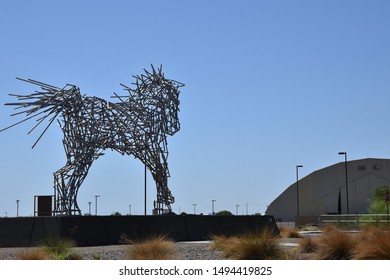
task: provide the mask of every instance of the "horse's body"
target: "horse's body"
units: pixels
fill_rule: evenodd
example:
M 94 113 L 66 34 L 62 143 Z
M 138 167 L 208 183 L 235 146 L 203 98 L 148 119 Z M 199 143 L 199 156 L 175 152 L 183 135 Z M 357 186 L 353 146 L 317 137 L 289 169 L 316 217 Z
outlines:
M 166 136 L 174 134 L 181 128 L 177 117 L 179 109 L 179 88 L 184 84 L 165 79 L 161 67 L 156 71 L 152 66 L 152 73 L 145 70 L 145 74 L 136 77 L 135 90 L 125 86 L 129 96 L 116 96 L 120 102 L 110 102 L 100 98 L 83 96 L 77 86 L 69 85 L 59 88 L 30 80 L 26 80 L 42 87 L 43 91 L 28 96 L 22 95 L 16 95 L 19 100 L 34 100 L 5 104 L 31 108 L 22 112 L 29 116 L 26 120 L 41 114 L 46 114 L 38 119 L 39 123 L 50 116 L 50 122 L 33 147 L 40 139 L 52 122 L 59 117 L 58 122 L 64 134 L 63 144 L 67 158 L 66 165 L 54 173 L 55 207 L 55 213 L 70 215 L 81 213 L 77 203 L 77 193 L 88 172 L 93 161 L 103 154 L 104 150 L 109 149 L 117 151 L 122 154 L 132 155 L 142 161 L 150 171 L 156 183 L 157 193 L 157 209 L 160 213 L 165 204 L 170 212 L 174 198 L 168 188 L 168 182 L 169 173 L 167 161 L 168 153 Z

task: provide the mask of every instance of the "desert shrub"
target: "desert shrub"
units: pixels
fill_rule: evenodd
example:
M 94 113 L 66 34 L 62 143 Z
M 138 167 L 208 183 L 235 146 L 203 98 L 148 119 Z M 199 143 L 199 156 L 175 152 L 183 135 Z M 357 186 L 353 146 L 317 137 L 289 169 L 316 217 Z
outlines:
M 168 260 L 175 259 L 176 252 L 173 241 L 164 236 L 158 236 L 156 237 L 152 237 L 144 241 L 136 242 L 128 247 L 127 254 L 128 259 L 135 260 Z
M 232 259 L 245 260 L 273 260 L 282 259 L 286 257 L 285 251 L 280 245 L 277 237 L 269 230 L 267 229 L 260 232 L 251 232 L 236 236 L 229 237 L 223 236 L 214 236 L 213 239 L 214 248 L 222 250 L 224 257 Z
M 353 252 L 355 249 L 357 243 L 355 238 L 349 234 L 338 229 L 334 227 L 326 227 L 324 230 L 323 235 L 318 239 L 318 243 L 317 258 L 327 260 L 343 260 L 352 259 Z
M 382 230 L 375 228 L 366 228 L 359 232 L 357 245 L 354 254 L 353 258 L 361 260 L 390 260 L 390 232 Z

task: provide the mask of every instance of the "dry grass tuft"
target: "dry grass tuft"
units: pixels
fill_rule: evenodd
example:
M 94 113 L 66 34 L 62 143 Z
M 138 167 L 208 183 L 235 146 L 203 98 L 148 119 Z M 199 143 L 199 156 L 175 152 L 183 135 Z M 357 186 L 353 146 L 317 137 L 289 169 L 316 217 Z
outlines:
M 279 227 L 280 236 L 283 238 L 301 238 L 301 236 L 296 228 L 293 228 Z
M 313 238 L 305 236 L 299 240 L 299 251 L 300 253 L 309 254 L 313 253 L 318 249 L 318 245 L 316 241 Z
M 133 245 L 129 245 L 129 247 L 127 251 L 127 255 L 128 259 L 135 260 L 170 260 L 175 259 L 176 252 L 173 241 L 169 240 L 166 236 L 158 236 L 154 237 L 148 239 L 144 241 L 134 243 Z
M 360 232 L 358 236 L 358 243 L 355 250 L 354 255 L 354 259 L 363 260 L 390 260 L 390 232 L 374 228 L 367 228 Z
M 49 239 L 42 243 L 40 247 L 30 248 L 22 250 L 17 253 L 15 257 L 18 260 L 80 260 L 83 258 L 78 254 L 73 252 L 71 248 L 76 245 L 74 241 L 69 239 L 55 238 L 51 238 L 53 239 Z
M 210 236 L 210 238 L 212 241 L 210 248 L 216 250 L 224 250 L 224 247 L 231 241 L 232 237 L 229 237 L 225 235 L 214 235 L 214 234 Z
M 282 247 L 279 244 L 278 238 L 270 230 L 264 230 L 260 232 L 253 232 L 231 237 L 221 236 L 213 236 L 213 244 L 214 248 L 219 249 L 223 251 L 224 257 L 232 259 L 245 260 L 274 260 L 286 258 L 286 254 Z
M 22 250 L 18 252 L 17 251 L 16 258 L 18 260 L 49 260 L 50 258 L 50 256 L 40 248 L 27 248 L 29 249 Z
M 334 227 L 327 227 L 324 231 L 322 236 L 318 239 L 318 243 L 317 258 L 324 260 L 345 260 L 352 259 L 355 248 L 358 240 L 349 234 L 342 231 Z

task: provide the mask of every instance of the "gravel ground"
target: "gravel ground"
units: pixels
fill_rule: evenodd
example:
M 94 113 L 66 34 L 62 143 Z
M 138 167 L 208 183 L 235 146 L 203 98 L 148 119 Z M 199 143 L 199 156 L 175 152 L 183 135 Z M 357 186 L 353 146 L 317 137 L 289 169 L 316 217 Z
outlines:
M 181 260 L 220 260 L 225 259 L 220 251 L 215 250 L 211 248 L 211 242 L 207 241 L 200 241 L 198 242 L 179 242 L 175 243 L 176 253 L 176 259 Z M 83 247 L 76 247 L 71 250 L 80 255 L 82 259 L 89 260 L 99 259 L 104 260 L 127 260 L 126 252 L 129 248 L 128 247 L 133 245 L 111 245 L 109 246 Z M 37 248 L 0 248 L 0 260 L 13 260 L 18 259 L 18 254 L 27 250 L 33 250 Z M 282 238 L 280 241 L 281 245 L 288 248 L 293 248 L 298 246 L 298 238 Z
M 175 244 L 177 255 L 177 259 L 182 260 L 216 260 L 223 259 L 221 252 L 210 249 L 210 242 L 180 242 Z M 112 246 L 82 247 L 77 247 L 72 249 L 78 254 L 81 255 L 83 259 L 88 260 L 98 259 L 105 260 L 126 260 L 126 251 L 129 245 L 114 245 Z M 0 260 L 12 260 L 17 259 L 18 253 L 28 250 L 34 250 L 34 248 L 0 248 Z

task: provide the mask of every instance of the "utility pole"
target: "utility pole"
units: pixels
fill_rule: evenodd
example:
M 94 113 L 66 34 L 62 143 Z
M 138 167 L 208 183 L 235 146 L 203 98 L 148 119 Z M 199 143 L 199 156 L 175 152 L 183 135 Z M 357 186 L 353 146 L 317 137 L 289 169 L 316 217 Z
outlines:
M 214 206 L 214 202 L 215 204 L 216 200 L 212 200 L 212 215 L 215 215 Z
M 19 204 L 20 200 L 16 200 L 17 208 L 16 217 L 20 216 L 19 215 Z
M 95 195 L 95 215 L 96 217 L 98 212 L 97 207 L 97 200 L 99 196 L 100 198 L 100 195 Z

